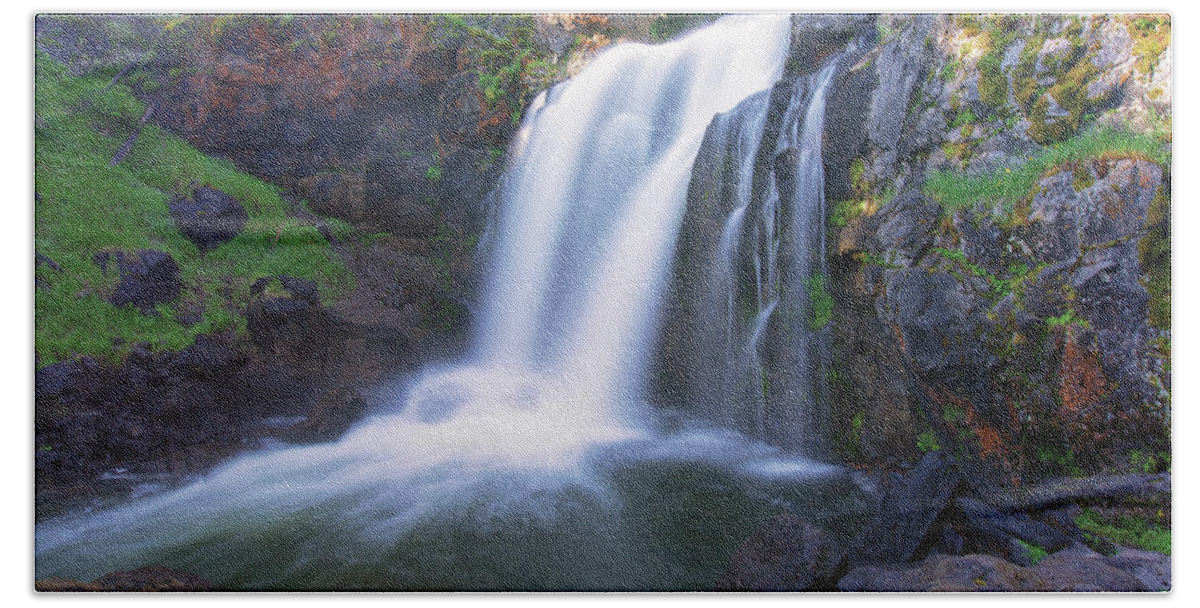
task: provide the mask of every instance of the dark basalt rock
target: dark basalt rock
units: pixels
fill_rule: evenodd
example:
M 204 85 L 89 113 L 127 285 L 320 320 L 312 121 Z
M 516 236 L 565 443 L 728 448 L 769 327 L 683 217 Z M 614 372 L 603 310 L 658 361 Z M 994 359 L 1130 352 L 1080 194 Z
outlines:
M 35 251 L 35 268 L 43 265 L 55 271 L 63 271 L 62 267 L 50 257 Z
M 850 569 L 866 565 L 885 563 L 903 563 L 912 559 L 935 520 L 945 507 L 960 483 L 957 467 L 951 457 L 940 451 L 928 453 L 915 468 L 895 482 L 886 490 L 878 511 L 853 542 L 847 556 Z
M 980 369 L 988 367 L 989 356 L 978 338 L 987 322 L 985 303 L 977 294 L 985 289 L 982 280 L 971 278 L 965 283 L 946 271 L 931 272 L 920 268 L 905 268 L 884 271 L 885 297 L 876 301 L 876 307 L 880 318 L 899 327 L 914 369 L 919 373 L 923 373 L 963 367 Z
M 180 231 L 203 252 L 209 251 L 233 239 L 241 233 L 248 219 L 247 211 L 238 200 L 222 191 L 208 186 L 196 187 L 192 198 L 179 200 L 169 203 L 170 212 Z
M 916 564 L 866 566 L 852 570 L 837 583 L 839 591 L 862 592 L 922 592 L 929 591 L 952 592 L 975 591 L 1031 591 L 1031 585 L 1038 585 L 1041 581 L 1031 581 L 1020 566 L 989 555 L 968 555 L 964 556 L 936 555 Z
M 896 196 L 880 214 L 880 224 L 875 237 L 879 247 L 886 259 L 895 264 L 910 264 L 921 257 L 933 243 L 934 234 L 941 219 L 941 211 L 939 206 L 915 189 Z
M 109 301 L 116 306 L 132 305 L 144 314 L 156 316 L 155 306 L 174 302 L 179 297 L 182 287 L 179 266 L 171 255 L 158 250 L 142 250 L 132 255 L 119 252 L 115 253 L 121 278 Z M 107 264 L 107 255 L 100 264 L 103 269 Z
M 1081 535 L 1069 535 L 1023 513 L 1004 513 L 980 501 L 967 497 L 959 497 L 954 501 L 955 511 L 959 525 L 967 532 L 975 549 L 1014 561 L 1023 561 L 1027 554 L 1012 539 L 1018 539 L 1053 552 L 1082 541 Z
M 283 289 L 287 291 L 291 297 L 304 301 L 315 306 L 320 304 L 319 292 L 315 282 L 307 279 L 301 279 L 284 275 L 276 275 L 257 279 L 251 286 L 250 291 L 252 295 L 260 295 L 273 280 L 278 280 Z

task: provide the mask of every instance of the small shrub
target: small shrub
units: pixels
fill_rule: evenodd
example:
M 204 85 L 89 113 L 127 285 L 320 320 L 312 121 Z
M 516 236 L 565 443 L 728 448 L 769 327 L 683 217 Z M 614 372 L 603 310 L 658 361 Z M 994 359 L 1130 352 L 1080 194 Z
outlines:
M 432 165 L 427 169 L 426 174 L 426 178 L 430 181 L 436 183 L 440 181 L 442 177 L 442 171 L 440 166 L 436 165 Z
M 1090 323 L 1085 319 L 1078 317 L 1073 309 L 1068 309 L 1062 315 L 1046 318 L 1047 328 L 1062 327 L 1069 325 L 1075 325 L 1084 328 L 1090 328 Z

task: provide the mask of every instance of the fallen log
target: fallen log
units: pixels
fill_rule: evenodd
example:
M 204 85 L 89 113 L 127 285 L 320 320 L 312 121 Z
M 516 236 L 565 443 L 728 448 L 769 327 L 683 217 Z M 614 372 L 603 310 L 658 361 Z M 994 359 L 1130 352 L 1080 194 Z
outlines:
M 124 142 L 110 161 L 109 166 L 115 166 L 121 162 L 131 151 L 136 141 L 153 112 L 155 108 L 154 104 L 149 104 L 139 122 L 137 127 Z
M 1011 512 L 1039 510 L 1058 505 L 1096 500 L 1129 497 L 1146 497 L 1171 493 L 1171 473 L 1157 474 L 1126 474 L 1098 475 L 1080 479 L 1070 478 L 1055 479 L 1014 491 L 994 493 L 983 498 L 985 502 L 998 509 Z

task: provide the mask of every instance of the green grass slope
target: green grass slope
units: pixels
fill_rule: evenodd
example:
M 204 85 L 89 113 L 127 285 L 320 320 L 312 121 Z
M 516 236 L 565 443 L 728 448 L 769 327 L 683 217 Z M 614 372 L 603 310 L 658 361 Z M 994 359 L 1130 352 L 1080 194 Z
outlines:
M 65 66 L 39 52 L 35 70 L 35 216 L 35 249 L 61 266 L 61 272 L 39 264 L 36 273 L 41 287 L 35 291 L 35 348 L 40 366 L 84 354 L 116 360 L 137 342 L 149 342 L 154 349 L 177 349 L 189 345 L 196 335 L 227 328 L 242 330 L 250 285 L 259 277 L 282 274 L 316 281 L 324 301 L 336 299 L 355 287 L 353 277 L 319 231 L 285 214 L 287 207 L 276 187 L 236 170 L 231 163 L 204 155 L 180 139 L 152 125 L 146 125 L 129 155 L 115 167 L 108 162 L 137 126 L 146 108 L 124 85 L 110 86 L 111 73 L 72 77 Z M 185 289 L 176 304 L 160 307 L 158 318 L 142 314 L 131 306 L 115 307 L 106 301 L 119 279 L 114 263 L 104 273 L 92 260 L 97 251 L 155 249 L 170 253 L 179 265 Z M 168 200 L 190 194 L 194 185 L 211 185 L 239 199 L 250 217 L 240 236 L 205 255 L 176 229 L 168 210 Z M 188 328 L 175 319 L 180 310 L 201 314 L 201 321 Z

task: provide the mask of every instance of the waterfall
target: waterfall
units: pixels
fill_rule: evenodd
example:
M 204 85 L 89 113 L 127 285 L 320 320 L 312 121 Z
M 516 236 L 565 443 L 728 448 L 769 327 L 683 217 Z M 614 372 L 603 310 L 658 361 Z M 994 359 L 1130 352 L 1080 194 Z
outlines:
M 780 75 L 787 46 L 788 18 L 777 16 L 730 18 L 675 43 L 659 46 L 620 44 L 568 84 L 556 88 L 518 135 L 526 143 L 518 151 L 503 193 L 503 212 L 497 233 L 498 255 L 488 275 L 482 328 L 476 347 L 477 366 L 536 369 L 570 379 L 571 401 L 601 415 L 628 414 L 608 409 L 638 399 L 655 320 L 654 314 L 684 206 L 691 165 L 713 115 L 727 111 L 747 96 L 769 87 Z
M 812 75 L 778 83 L 773 89 L 750 97 L 713 121 L 696 161 L 689 193 L 689 214 L 683 227 L 668 321 L 664 330 L 665 395 L 696 404 L 708 419 L 789 451 L 820 459 L 826 455 L 822 425 L 828 357 L 828 337 L 821 300 L 826 283 L 823 142 L 826 92 L 838 67 L 837 56 Z
M 671 490 L 691 473 L 654 477 L 663 468 L 751 462 L 772 475 L 826 474 L 818 465 L 791 462 L 775 450 L 722 432 L 656 437 L 644 392 L 660 309 L 688 199 L 694 160 L 713 124 L 727 124 L 736 162 L 738 208 L 719 239 L 729 287 L 721 293 L 728 333 L 743 336 L 745 328 L 732 310 L 744 295 L 731 278 L 748 254 L 764 275 L 753 282 L 760 327 L 749 340 L 771 339 L 780 311 L 793 306 L 778 286 L 810 271 L 783 263 L 788 248 L 814 247 L 812 240 L 779 237 L 780 218 L 792 213 L 791 237 L 821 223 L 819 215 L 819 103 L 828 73 L 807 84 L 787 116 L 808 109 L 803 130 L 778 137 L 773 156 L 803 150 L 795 182 L 761 192 L 760 143 L 772 86 L 782 74 L 790 38 L 788 15 L 730 16 L 682 38 L 662 45 L 620 44 L 605 52 L 578 76 L 538 97 L 515 138 L 488 240 L 492 258 L 471 351 L 460 363 L 415 377 L 397 411 L 363 420 L 336 443 L 284 447 L 243 455 L 183 488 L 145 497 L 116 508 L 38 524 L 36 534 L 37 576 L 67 576 L 86 581 L 108 571 L 158 563 L 194 572 L 229 586 L 248 588 L 601 589 L 679 585 L 682 575 L 709 576 L 697 563 L 719 564 L 738 525 L 757 525 L 750 508 L 736 505 L 720 520 L 705 506 L 681 526 L 718 525 L 723 529 L 682 539 L 660 530 L 663 510 L 646 506 L 669 499 L 674 514 L 694 490 L 697 505 L 709 505 L 711 487 L 736 488 L 734 482 Z M 701 542 L 698 555 L 677 563 L 658 543 Z M 610 453 L 619 444 L 638 473 L 623 473 Z M 770 427 L 771 412 L 760 412 L 757 418 Z M 734 475 L 708 472 L 706 480 Z

